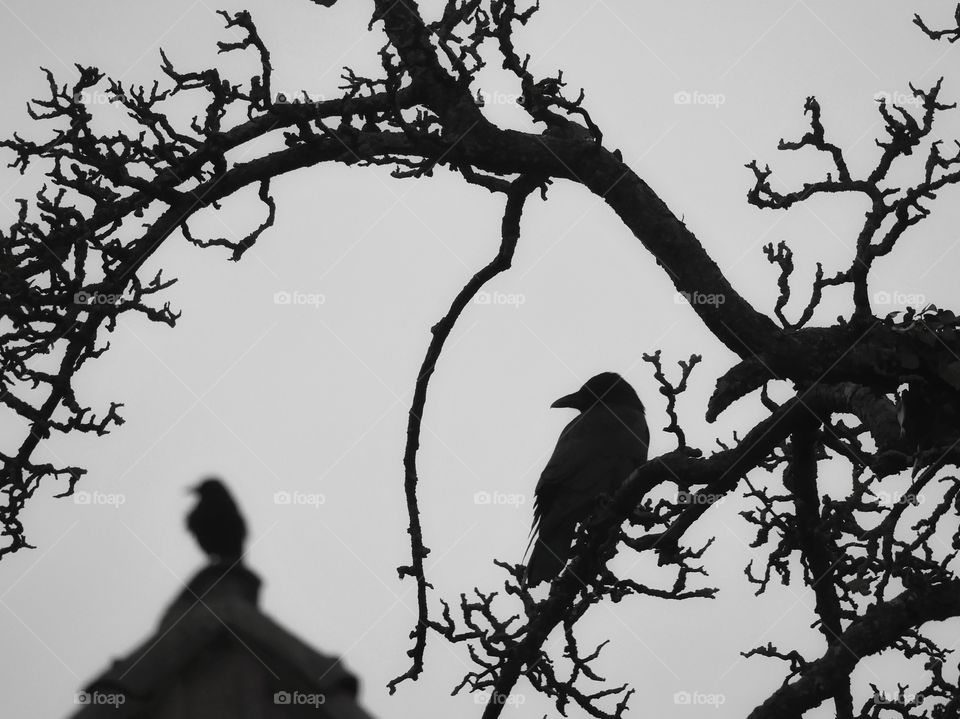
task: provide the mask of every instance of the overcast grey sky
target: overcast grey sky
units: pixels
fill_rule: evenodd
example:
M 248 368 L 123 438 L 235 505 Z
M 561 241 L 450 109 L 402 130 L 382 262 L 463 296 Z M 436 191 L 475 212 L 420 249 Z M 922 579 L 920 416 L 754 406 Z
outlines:
M 129 316 L 112 337 L 113 349 L 81 373 L 82 402 L 99 407 L 121 400 L 126 423 L 105 438 L 54 438 L 37 455 L 90 469 L 78 490 L 122 496 L 121 507 L 54 499 L 49 485 L 23 516 L 34 551 L 22 551 L 0 563 L 0 689 L 5 717 L 61 717 L 72 711 L 74 691 L 152 631 L 163 607 L 203 561 L 182 523 L 190 502 L 183 489 L 206 473 L 219 473 L 232 485 L 252 529 L 248 563 L 265 581 L 262 605 L 275 618 L 321 650 L 338 654 L 363 680 L 363 701 L 378 717 L 478 716 L 473 696 L 448 697 L 469 662 L 464 652 L 432 639 L 423 678 L 388 698 L 383 684 L 404 669 L 415 607 L 414 585 L 397 579 L 395 568 L 409 560 L 401 460 L 408 403 L 430 330 L 458 289 L 498 248 L 501 200 L 442 171 L 425 181 L 394 181 L 384 170 L 322 166 L 277 180 L 278 222 L 239 263 L 171 237 L 147 268 L 181 278 L 163 297 L 184 314 L 173 331 Z M 777 275 L 761 254 L 762 244 L 786 240 L 794 247 L 801 288 L 821 260 L 828 275 L 847 266 L 863 205 L 840 196 L 786 213 L 762 212 L 745 204 L 751 158 L 770 163 L 790 187 L 825 170 L 821 159 L 776 153 L 777 140 L 804 133 L 803 100 L 816 93 L 829 134 L 859 170 L 871 165 L 880 128 L 874 95 L 907 93 L 910 81 L 925 87 L 946 74 L 945 97 L 960 97 L 958 48 L 925 40 L 909 21 L 916 10 L 938 24 L 953 15 L 944 2 L 647 2 L 549 3 L 517 40 L 539 77 L 562 68 L 571 88 L 585 87 L 588 107 L 612 147 L 684 218 L 741 293 L 766 312 L 772 309 Z M 530 201 L 513 269 L 486 288 L 511 301 L 471 304 L 454 332 L 432 384 L 423 433 L 421 497 L 431 581 L 448 600 L 476 585 L 489 592 L 503 583 L 492 559 L 520 561 L 530 523 L 532 490 L 569 410 L 549 410 L 549 403 L 600 370 L 618 370 L 636 387 L 648 406 L 654 454 L 673 448 L 663 433 L 664 404 L 641 354 L 660 348 L 670 366 L 696 351 L 705 357 L 681 406 L 694 442 L 709 450 L 760 415 L 756 405 L 745 400 L 708 427 L 703 420 L 704 398 L 733 359 L 676 297 L 666 275 L 602 202 L 578 186 L 556 183 L 547 202 Z M 276 88 L 334 97 L 342 65 L 376 72 L 382 32 L 366 32 L 371 2 L 344 0 L 327 10 L 308 3 L 179 1 L 155 3 L 2 0 L 0 46 L 5 73 L 0 132 L 42 136 L 23 111 L 25 100 L 46 91 L 39 65 L 73 83 L 73 62 L 96 66 L 127 83 L 159 79 L 159 48 L 183 71 L 218 63 L 245 79 L 251 68 L 237 57 L 217 59 L 215 42 L 229 37 L 214 9 L 250 9 L 273 56 Z M 783 666 L 738 653 L 777 640 L 813 654 L 821 648 L 807 592 L 780 587 L 756 599 L 742 575 L 752 537 L 732 501 L 712 509 L 692 538 L 718 537 L 705 559 L 720 598 L 671 604 L 643 598 L 597 608 L 582 624 L 585 636 L 613 638 L 600 667 L 611 682 L 635 686 L 634 716 L 680 716 L 672 696 L 679 690 L 723 694 L 724 706 L 684 710 L 683 715 L 741 716 L 781 682 Z M 878 267 L 872 290 L 957 306 L 958 204 L 946 193 L 937 214 L 908 239 L 914 249 Z M 196 226 L 234 237 L 261 220 L 252 192 Z M 492 69 L 481 77 L 491 119 L 528 129 L 509 100 L 519 89 Z M 16 197 L 33 195 L 35 178 L 0 175 L 0 214 L 8 223 Z M 541 716 L 551 708 L 520 684 L 526 705 L 509 707 L 503 716 Z M 276 504 L 274 494 L 285 490 L 323 495 L 316 506 Z M 647 578 L 659 576 L 655 566 L 621 555 L 617 568 Z M 477 492 L 518 495 L 514 504 L 477 504 Z M 819 319 L 828 323 L 849 304 L 829 296 Z M 275 295 L 287 292 L 313 296 L 312 304 L 278 304 Z M 942 129 L 949 138 L 960 134 L 953 118 Z

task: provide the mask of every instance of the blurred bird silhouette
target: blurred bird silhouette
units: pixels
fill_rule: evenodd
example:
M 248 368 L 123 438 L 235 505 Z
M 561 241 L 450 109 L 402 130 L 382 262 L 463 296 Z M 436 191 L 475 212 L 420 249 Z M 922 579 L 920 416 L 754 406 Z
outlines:
M 198 495 L 198 502 L 188 515 L 186 521 L 187 527 L 194 536 L 202 550 L 214 561 L 235 563 L 241 560 L 246 532 L 246 525 L 235 501 L 223 482 L 215 478 L 208 478 L 189 490 Z
M 534 586 L 559 574 L 568 560 L 577 525 L 589 517 L 601 496 L 613 494 L 634 468 L 647 461 L 649 433 L 642 403 L 633 388 L 618 374 L 606 371 L 588 380 L 581 389 L 554 402 L 551 406 L 577 408 L 581 413 L 563 429 L 555 449 L 535 489 L 534 518 L 529 549 L 534 546 L 523 578 L 527 586 Z

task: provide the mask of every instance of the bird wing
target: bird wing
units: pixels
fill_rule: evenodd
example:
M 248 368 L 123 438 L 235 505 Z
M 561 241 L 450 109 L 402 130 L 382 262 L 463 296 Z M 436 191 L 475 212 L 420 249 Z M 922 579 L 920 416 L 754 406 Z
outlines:
M 245 522 L 236 504 L 228 492 L 224 491 L 203 495 L 197 505 L 187 516 L 187 526 L 204 552 L 224 557 L 240 557 L 247 532 Z
M 532 548 L 525 572 L 525 581 L 531 586 L 556 576 L 562 569 L 570 555 L 578 524 L 584 521 L 594 509 L 599 496 L 610 493 L 626 478 L 637 463 L 635 459 L 621 454 L 597 456 L 583 464 L 577 472 L 565 478 L 562 486 L 557 488 L 548 506 L 542 503 L 536 509 L 536 536 L 530 540 Z
M 587 433 L 578 427 L 580 415 L 567 424 L 561 433 L 556 446 L 536 485 L 535 491 L 533 521 L 527 552 L 537 532 L 544 513 L 553 505 L 558 489 L 563 487 L 569 477 L 575 474 L 588 458 L 591 440 Z
M 632 411 L 615 414 L 603 408 L 582 413 L 565 427 L 535 489 L 534 518 L 528 551 L 545 516 L 549 514 L 557 520 L 579 519 L 579 513 L 585 508 L 589 509 L 597 496 L 616 487 L 634 467 L 646 459 L 649 436 L 642 412 Z

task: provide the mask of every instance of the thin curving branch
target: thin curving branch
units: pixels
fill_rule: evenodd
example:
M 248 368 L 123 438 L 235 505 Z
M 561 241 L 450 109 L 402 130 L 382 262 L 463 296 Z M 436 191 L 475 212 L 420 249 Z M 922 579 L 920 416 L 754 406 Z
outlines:
M 429 383 L 446 341 L 463 311 L 487 282 L 510 268 L 520 235 L 520 223 L 525 202 L 530 194 L 543 184 L 543 178 L 522 176 L 510 184 L 501 227 L 501 243 L 496 256 L 473 276 L 454 298 L 447 312 L 431 329 L 431 340 L 418 373 L 410 408 L 404 457 L 405 480 L 404 485 L 409 521 L 408 532 L 411 540 L 412 552 L 411 564 L 399 568 L 399 577 L 413 576 L 417 583 L 418 618 L 411 635 L 415 645 L 407 652 L 412 664 L 405 672 L 387 683 L 390 693 L 394 693 L 401 682 L 408 679 L 416 680 L 422 671 L 427 638 L 427 630 L 430 624 L 427 591 L 430 585 L 426 578 L 423 562 L 430 550 L 424 544 L 417 497 L 418 472 L 417 461 L 422 421 Z

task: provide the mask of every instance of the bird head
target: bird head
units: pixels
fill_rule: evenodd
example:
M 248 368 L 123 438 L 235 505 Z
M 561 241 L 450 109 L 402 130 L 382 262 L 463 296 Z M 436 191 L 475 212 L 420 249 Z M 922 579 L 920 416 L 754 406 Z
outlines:
M 227 494 L 229 493 L 222 481 L 216 478 L 210 477 L 193 486 L 188 488 L 188 493 L 196 494 L 201 498 Z
M 634 390 L 619 374 L 612 372 L 605 372 L 597 375 L 588 380 L 577 392 L 562 397 L 554 402 L 550 407 L 557 408 L 568 407 L 586 411 L 598 403 L 602 403 L 606 405 L 623 405 L 643 410 L 643 404 Z

